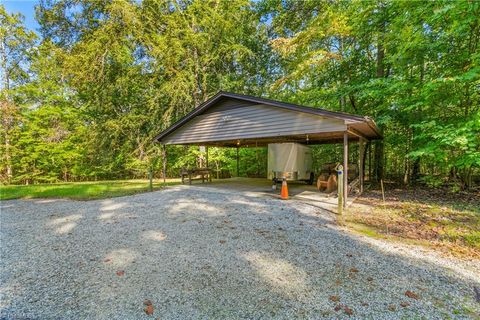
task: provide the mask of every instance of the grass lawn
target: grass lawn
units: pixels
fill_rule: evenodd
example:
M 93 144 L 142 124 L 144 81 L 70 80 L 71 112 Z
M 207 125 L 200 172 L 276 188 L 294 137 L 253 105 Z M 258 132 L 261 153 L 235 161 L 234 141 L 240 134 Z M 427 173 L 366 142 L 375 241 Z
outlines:
M 149 187 L 149 180 L 117 180 L 115 181 L 74 182 L 68 183 L 42 184 L 30 185 L 14 185 L 0 186 L 0 200 L 16 199 L 43 198 L 65 198 L 79 200 L 85 200 L 98 199 L 122 196 L 148 191 Z M 163 185 L 163 180 L 154 180 L 153 189 L 158 191 Z M 180 184 L 180 179 L 167 179 L 167 185 Z
M 364 193 L 349 210 L 347 222 L 355 231 L 372 237 L 385 238 L 434 247 L 454 255 L 480 258 L 480 196 L 479 192 L 461 193 L 452 193 L 447 190 L 417 189 L 406 190 L 393 188 L 386 191 L 386 200 L 383 204 L 380 191 L 372 190 Z

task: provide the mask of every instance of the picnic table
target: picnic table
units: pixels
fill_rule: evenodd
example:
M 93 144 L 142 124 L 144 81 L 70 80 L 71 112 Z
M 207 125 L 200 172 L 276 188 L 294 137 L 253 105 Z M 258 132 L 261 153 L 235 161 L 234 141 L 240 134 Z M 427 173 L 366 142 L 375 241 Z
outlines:
M 181 173 L 181 177 L 182 183 L 183 185 L 186 177 L 188 180 L 190 185 L 192 184 L 192 180 L 202 180 L 203 184 L 207 179 L 210 183 L 212 180 L 212 170 L 208 168 L 195 168 L 191 169 L 182 169 Z

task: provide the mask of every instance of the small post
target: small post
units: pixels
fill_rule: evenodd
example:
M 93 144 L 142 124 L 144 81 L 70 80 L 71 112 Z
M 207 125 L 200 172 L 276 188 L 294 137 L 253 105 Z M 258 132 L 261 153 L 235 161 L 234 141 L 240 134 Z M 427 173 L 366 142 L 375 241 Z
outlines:
M 341 226 L 343 223 L 343 218 L 344 198 L 344 179 L 343 166 L 339 164 L 336 169 L 337 171 L 338 177 L 337 181 L 338 195 L 338 221 Z
M 149 170 L 149 191 L 152 192 L 153 190 L 153 165 L 150 165 Z
M 166 146 L 167 145 L 163 144 L 162 152 L 163 164 L 163 173 L 162 171 L 163 179 L 163 184 L 165 188 L 166 186 L 166 164 L 167 160 L 166 153 Z
M 385 205 L 385 197 L 384 188 L 383 179 L 380 180 L 382 195 L 383 202 Z

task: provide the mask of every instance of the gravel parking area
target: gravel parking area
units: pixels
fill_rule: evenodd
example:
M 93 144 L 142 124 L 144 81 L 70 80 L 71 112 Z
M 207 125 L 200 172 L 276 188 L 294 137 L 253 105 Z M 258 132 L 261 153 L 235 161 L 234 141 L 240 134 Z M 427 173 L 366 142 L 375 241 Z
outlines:
M 333 215 L 311 203 L 297 200 L 285 201 L 244 191 L 206 186 L 195 185 L 171 187 L 161 191 L 98 201 L 40 200 L 14 200 L 1 202 L 0 227 L 0 319 L 225 319 L 357 318 L 380 319 L 473 319 L 479 317 L 480 305 L 475 299 L 474 286 L 480 287 L 480 261 L 463 261 L 442 257 L 424 248 L 390 243 L 353 234 L 336 226 Z M 144 311 L 144 299 L 152 301 L 153 315 L 147 315 Z

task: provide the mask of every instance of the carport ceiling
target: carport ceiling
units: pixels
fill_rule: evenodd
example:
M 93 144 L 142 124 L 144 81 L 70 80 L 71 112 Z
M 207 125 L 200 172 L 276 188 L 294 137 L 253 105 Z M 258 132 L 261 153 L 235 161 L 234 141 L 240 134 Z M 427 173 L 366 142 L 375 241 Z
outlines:
M 382 137 L 378 128 L 371 118 L 317 108 L 307 107 L 256 97 L 226 92 L 220 92 L 200 105 L 170 127 L 158 135 L 155 140 L 165 145 L 171 144 L 178 145 L 199 145 L 229 147 L 247 147 L 264 146 L 270 143 L 295 142 L 307 144 L 339 143 L 343 141 L 344 133 L 348 133 L 349 139 L 357 140 L 361 137 L 367 140 L 381 139 Z

